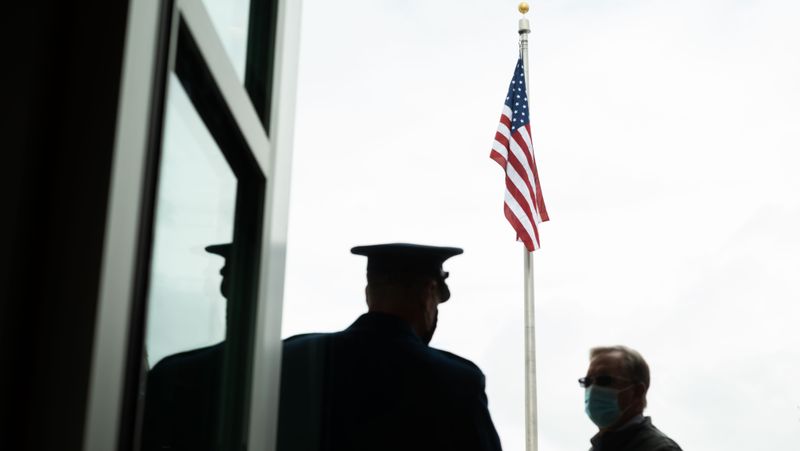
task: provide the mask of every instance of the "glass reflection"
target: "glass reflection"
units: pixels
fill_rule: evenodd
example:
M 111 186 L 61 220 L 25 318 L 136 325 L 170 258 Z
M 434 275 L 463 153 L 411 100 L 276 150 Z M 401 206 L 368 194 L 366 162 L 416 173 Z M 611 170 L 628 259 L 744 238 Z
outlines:
M 250 0 L 202 0 L 216 31 L 235 70 L 240 81 L 244 82 L 244 76 L 246 57 L 249 20 Z
M 154 235 L 150 275 L 143 365 L 147 370 L 142 442 L 143 450 L 182 449 L 192 450 L 219 449 L 218 429 L 221 394 L 222 366 L 225 351 L 228 267 L 227 260 L 229 244 L 232 240 L 237 181 L 228 164 L 175 76 L 169 79 L 159 180 L 157 190 Z

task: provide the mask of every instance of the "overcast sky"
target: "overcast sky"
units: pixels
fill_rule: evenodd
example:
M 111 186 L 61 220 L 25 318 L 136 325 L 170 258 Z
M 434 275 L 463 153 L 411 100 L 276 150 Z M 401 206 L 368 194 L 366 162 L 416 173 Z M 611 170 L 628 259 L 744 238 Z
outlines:
M 653 370 L 648 410 L 655 424 L 688 450 L 796 450 L 800 437 L 800 342 L 797 325 L 800 318 L 800 177 L 800 3 L 793 1 L 659 1 L 540 1 L 533 3 L 531 46 L 531 100 L 533 141 L 550 222 L 540 226 L 542 249 L 535 253 L 536 328 L 541 451 L 585 450 L 595 429 L 583 412 L 583 394 L 576 381 L 585 372 L 590 346 L 624 343 L 641 351 Z M 490 409 L 505 449 L 524 450 L 523 251 L 502 213 L 503 172 L 488 155 L 517 55 L 517 14 L 515 1 L 304 0 L 283 333 L 342 330 L 364 311 L 365 260 L 348 252 L 353 245 L 400 241 L 464 247 L 466 253 L 447 262 L 452 299 L 440 309 L 440 327 L 431 344 L 471 359 L 486 373 Z

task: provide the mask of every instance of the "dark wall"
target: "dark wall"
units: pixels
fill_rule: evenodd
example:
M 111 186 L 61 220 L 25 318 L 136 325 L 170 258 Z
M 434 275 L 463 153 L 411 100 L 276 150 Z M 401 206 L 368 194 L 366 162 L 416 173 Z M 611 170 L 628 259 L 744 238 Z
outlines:
M 101 262 L 128 1 L 98 2 L 29 2 L 33 6 L 16 6 L 27 2 L 15 2 L 4 8 L 0 35 L 2 67 L 2 134 L 0 138 L 2 213 L 3 262 L 0 279 L 0 449 L 29 450 L 77 450 L 81 448 Z

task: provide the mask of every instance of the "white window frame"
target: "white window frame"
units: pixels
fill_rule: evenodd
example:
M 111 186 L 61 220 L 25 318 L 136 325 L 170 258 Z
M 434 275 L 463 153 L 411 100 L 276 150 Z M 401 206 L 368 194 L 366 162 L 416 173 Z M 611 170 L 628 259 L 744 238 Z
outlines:
M 276 438 L 281 350 L 281 328 L 292 150 L 293 143 L 301 0 L 279 0 L 276 25 L 273 79 L 268 136 L 251 103 L 243 84 L 236 74 L 200 0 L 175 0 L 174 17 L 181 16 L 189 27 L 216 83 L 267 180 L 266 201 L 264 210 L 256 327 L 254 341 L 249 423 L 248 450 L 273 450 Z M 120 429 L 125 374 L 136 276 L 136 265 L 145 178 L 152 94 L 155 77 L 157 36 L 161 3 L 150 0 L 130 0 L 112 171 L 92 358 L 84 436 L 84 451 L 107 451 L 117 448 Z

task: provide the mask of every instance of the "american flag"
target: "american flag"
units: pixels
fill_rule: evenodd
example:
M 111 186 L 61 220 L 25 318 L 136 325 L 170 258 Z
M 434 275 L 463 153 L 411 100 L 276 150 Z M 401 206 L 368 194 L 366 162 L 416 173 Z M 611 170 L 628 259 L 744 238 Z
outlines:
M 494 140 L 490 157 L 505 169 L 505 185 L 504 214 L 516 232 L 517 240 L 521 240 L 529 252 L 539 248 L 540 244 L 537 224 L 549 220 L 542 196 L 532 145 L 527 94 L 523 62 L 520 57 L 517 63 Z

